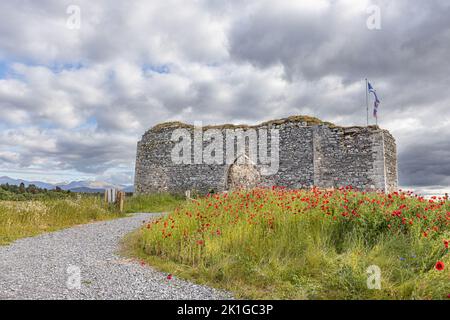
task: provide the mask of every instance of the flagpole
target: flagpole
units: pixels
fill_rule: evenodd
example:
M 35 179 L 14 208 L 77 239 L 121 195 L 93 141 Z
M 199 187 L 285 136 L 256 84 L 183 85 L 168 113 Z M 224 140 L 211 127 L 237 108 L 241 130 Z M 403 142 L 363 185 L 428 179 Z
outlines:
M 368 92 L 368 80 L 366 77 L 365 81 L 365 85 L 366 99 L 366 105 L 367 121 L 367 126 L 369 126 L 369 109 Z

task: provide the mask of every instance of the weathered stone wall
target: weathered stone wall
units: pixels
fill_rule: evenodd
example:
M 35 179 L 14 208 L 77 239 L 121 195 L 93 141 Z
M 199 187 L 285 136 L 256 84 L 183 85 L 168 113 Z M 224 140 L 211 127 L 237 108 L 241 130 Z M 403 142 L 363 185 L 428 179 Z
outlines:
M 171 139 L 172 132 L 177 128 L 175 127 L 161 129 L 157 131 L 148 131 L 138 143 L 135 177 L 135 193 L 142 193 L 168 192 L 173 193 L 183 193 L 187 190 L 196 190 L 203 193 L 208 192 L 212 189 L 219 191 L 223 190 L 226 183 L 226 176 L 227 166 L 223 165 L 189 164 L 174 164 L 171 160 L 171 151 L 175 144 Z
M 398 181 L 397 154 L 397 150 L 395 141 L 394 137 L 387 131 L 385 130 L 383 131 L 384 151 L 385 162 L 386 188 L 387 191 L 391 192 L 396 190 L 398 185 Z
M 279 170 L 274 174 L 249 177 L 251 184 L 258 180 L 261 186 L 284 186 L 290 188 L 306 188 L 314 185 L 325 188 L 337 187 L 350 185 L 362 190 L 376 190 L 391 191 L 397 189 L 397 164 L 395 140 L 388 132 L 376 126 L 364 127 L 339 127 L 310 117 L 293 117 L 285 119 L 276 120 L 256 126 L 226 126 L 204 127 L 204 131 L 212 128 L 223 134 L 223 154 L 225 159 L 230 156 L 226 153 L 227 138 L 226 140 L 227 129 L 241 129 L 245 132 L 250 129 L 255 129 L 260 137 L 266 130 L 279 129 Z M 230 178 L 232 174 L 241 177 L 246 174 L 244 169 L 235 170 L 232 163 L 209 164 L 177 164 L 172 161 L 171 154 L 176 142 L 171 140 L 174 130 L 184 128 L 190 132 L 192 150 L 194 150 L 194 127 L 180 123 L 165 123 L 148 130 L 138 143 L 135 178 L 135 193 L 147 193 L 160 192 L 183 193 L 187 190 L 196 190 L 202 194 L 212 190 L 219 192 L 230 188 Z M 269 130 L 267 146 L 269 153 L 273 144 Z M 254 164 L 256 168 L 262 168 L 260 160 L 261 154 L 258 154 L 258 161 Z M 209 145 L 210 141 L 202 141 L 203 149 Z M 238 157 L 237 148 L 235 139 L 235 151 L 233 156 Z M 191 157 L 192 163 L 196 160 L 193 153 Z M 258 139 L 258 151 L 261 146 Z M 247 145 L 246 154 L 250 151 Z

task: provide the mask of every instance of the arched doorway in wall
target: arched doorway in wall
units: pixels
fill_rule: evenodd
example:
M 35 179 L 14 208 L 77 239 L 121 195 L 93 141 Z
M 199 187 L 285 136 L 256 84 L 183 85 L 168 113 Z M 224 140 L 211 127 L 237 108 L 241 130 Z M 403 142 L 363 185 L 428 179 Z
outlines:
M 247 155 L 240 155 L 228 169 L 226 178 L 227 184 L 227 190 L 246 189 L 251 189 L 256 187 L 260 184 L 261 180 L 261 176 L 260 172 L 255 164 L 251 160 Z

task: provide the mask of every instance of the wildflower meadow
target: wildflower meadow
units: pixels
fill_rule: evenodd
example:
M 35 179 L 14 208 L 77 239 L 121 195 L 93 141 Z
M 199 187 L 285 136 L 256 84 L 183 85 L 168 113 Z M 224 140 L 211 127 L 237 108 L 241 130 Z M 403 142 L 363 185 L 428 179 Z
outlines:
M 448 244 L 450 237 L 450 203 L 444 198 L 425 199 L 410 192 L 401 191 L 389 194 L 360 192 L 348 187 L 326 191 L 315 188 L 308 190 L 290 190 L 282 188 L 258 189 L 213 195 L 193 201 L 178 208 L 170 214 L 144 224 L 140 230 L 129 237 L 128 241 L 135 255 L 172 275 L 232 291 L 236 297 L 256 299 L 270 298 L 279 299 L 448 299 L 450 292 L 450 262 Z M 379 272 L 379 287 L 370 287 L 370 270 L 375 266 Z

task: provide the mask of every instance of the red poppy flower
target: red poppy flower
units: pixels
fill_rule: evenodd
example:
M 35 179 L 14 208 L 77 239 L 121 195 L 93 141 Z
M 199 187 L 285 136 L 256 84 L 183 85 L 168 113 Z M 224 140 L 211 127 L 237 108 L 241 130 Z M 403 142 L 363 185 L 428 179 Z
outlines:
M 448 240 L 444 240 L 444 244 L 445 248 L 447 248 L 448 250 L 449 246 L 449 241 Z
M 167 276 L 167 280 L 172 280 L 172 274 L 170 274 Z
M 440 271 L 444 270 L 445 266 L 443 262 L 442 261 L 438 261 L 435 266 L 436 270 Z

